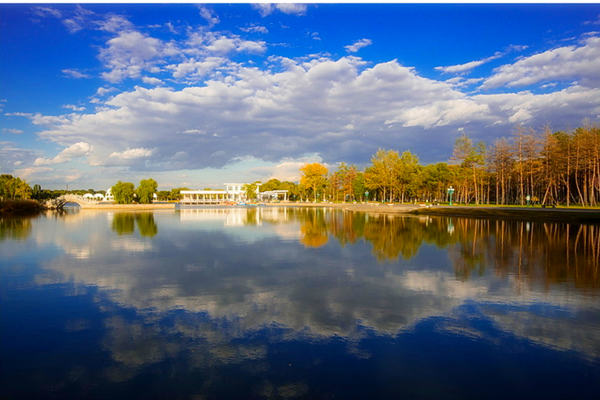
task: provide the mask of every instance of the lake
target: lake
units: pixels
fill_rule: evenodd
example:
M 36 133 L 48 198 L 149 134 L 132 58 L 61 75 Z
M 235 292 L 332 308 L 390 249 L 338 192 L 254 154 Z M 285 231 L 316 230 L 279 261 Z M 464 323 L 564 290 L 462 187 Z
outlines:
M 502 398 L 595 399 L 600 390 L 600 226 L 502 220 L 365 214 L 331 209 L 269 207 L 241 208 L 230 207 L 137 213 L 86 210 L 0 220 L 0 398 L 142 398 L 245 399 Z

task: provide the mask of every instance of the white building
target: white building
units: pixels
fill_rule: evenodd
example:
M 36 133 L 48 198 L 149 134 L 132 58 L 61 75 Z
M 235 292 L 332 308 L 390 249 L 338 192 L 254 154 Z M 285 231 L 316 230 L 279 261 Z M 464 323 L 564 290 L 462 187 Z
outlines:
M 287 201 L 288 197 L 288 190 L 271 190 L 273 191 L 268 191 L 260 192 L 258 195 L 260 201 L 276 201 L 280 200 Z
M 112 194 L 112 188 L 108 188 L 104 197 L 104 201 L 114 201 L 114 196 Z
M 84 199 L 90 201 L 104 201 L 105 198 L 103 194 L 101 193 L 97 193 L 93 194 L 89 193 L 85 193 L 83 196 Z
M 179 193 L 183 196 L 180 202 L 182 204 L 217 204 L 225 202 L 239 202 L 246 201 L 247 197 L 245 192 L 242 188 L 244 184 L 238 183 L 225 183 L 225 190 L 214 190 L 210 189 L 206 190 L 183 190 Z

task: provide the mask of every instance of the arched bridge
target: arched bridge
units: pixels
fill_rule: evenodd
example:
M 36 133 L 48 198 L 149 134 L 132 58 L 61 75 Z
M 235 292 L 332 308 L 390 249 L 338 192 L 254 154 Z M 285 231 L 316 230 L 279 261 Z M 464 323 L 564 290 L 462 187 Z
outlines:
M 87 206 L 99 204 L 101 201 L 87 199 L 82 196 L 78 195 L 70 194 L 64 194 L 56 199 L 55 201 L 63 206 L 67 203 L 74 203 L 78 204 L 82 208 L 86 208 Z

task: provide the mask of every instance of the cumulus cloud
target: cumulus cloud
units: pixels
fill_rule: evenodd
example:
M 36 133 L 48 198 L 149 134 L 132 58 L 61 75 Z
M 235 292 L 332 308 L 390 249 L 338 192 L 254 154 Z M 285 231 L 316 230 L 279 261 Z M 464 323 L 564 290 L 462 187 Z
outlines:
M 98 96 L 103 96 L 108 93 L 116 91 L 117 89 L 113 87 L 99 87 L 96 92 L 95 94 Z
M 361 48 L 368 46 L 372 44 L 372 41 L 369 39 L 363 38 L 350 45 L 345 46 L 346 51 L 352 53 L 358 52 Z
M 89 154 L 92 150 L 92 146 L 88 143 L 84 142 L 78 142 L 66 148 L 53 158 L 50 159 L 46 158 L 38 158 L 34 161 L 34 165 L 37 166 L 50 165 L 63 163 L 71 160 L 74 158 L 85 156 Z
M 224 61 L 216 62 L 215 57 L 223 57 L 233 53 L 263 53 L 266 49 L 266 43 L 262 41 L 255 41 L 243 39 L 237 35 L 225 33 L 200 30 L 201 31 L 189 31 L 186 39 L 183 43 L 166 42 L 137 31 L 124 31 L 108 41 L 106 46 L 101 51 L 99 56 L 108 70 L 101 75 L 108 82 L 116 83 L 128 78 L 140 78 L 145 70 L 154 73 L 163 71 L 163 65 L 166 60 L 176 59 L 177 63 L 166 66 L 166 70 L 171 70 L 176 74 L 175 78 L 180 78 L 184 76 L 184 71 L 190 71 L 194 76 L 203 75 L 216 66 L 222 65 Z
M 106 47 L 101 50 L 100 54 L 100 58 L 111 71 L 102 73 L 102 77 L 106 80 L 113 83 L 118 82 L 126 78 L 137 78 L 141 76 L 142 71 L 148 69 L 153 65 L 155 60 L 162 55 L 164 47 L 163 42 L 158 39 L 153 38 L 136 31 L 126 31 L 121 33 L 116 37 L 109 40 Z
M 468 126 L 472 132 L 493 135 L 517 122 L 562 125 L 579 123 L 585 117 L 600 115 L 600 91 L 578 85 L 545 95 L 528 92 L 492 95 L 468 95 L 456 89 L 462 85 L 474 85 L 476 81 L 461 79 L 447 83 L 421 77 L 414 69 L 392 61 L 367 67 L 361 58 L 348 56 L 336 60 L 325 57 L 299 60 L 272 58 L 272 62 L 281 64 L 268 71 L 238 65 L 221 76 L 215 75 L 199 84 L 177 89 L 165 87 L 147 88 L 139 87 L 117 94 L 105 103 L 106 107 L 93 113 L 56 116 L 28 115 L 35 124 L 47 126 L 40 136 L 65 145 L 83 140 L 94 146 L 94 153 L 88 159 L 101 165 L 106 160 L 145 160 L 142 167 L 169 170 L 223 166 L 247 156 L 278 164 L 288 159 L 316 153 L 326 162 L 367 160 L 378 147 L 389 147 L 389 143 L 402 143 L 406 148 L 431 154 L 430 138 L 436 136 L 436 150 L 446 158 L 453 138 L 444 132 L 456 132 L 457 127 Z M 199 58 L 164 67 L 176 77 L 205 76 L 208 71 L 227 66 L 226 58 Z
M 228 60 L 222 57 L 208 57 L 199 61 L 194 58 L 191 58 L 178 64 L 174 64 L 166 66 L 167 69 L 171 70 L 174 78 L 200 78 L 205 76 L 217 68 L 225 64 Z
M 512 64 L 506 64 L 495 69 L 493 74 L 483 82 L 482 88 L 487 89 L 503 86 L 512 87 L 526 86 L 545 81 L 558 80 L 576 80 L 581 84 L 586 84 L 592 86 L 597 85 L 600 81 L 600 37 L 588 37 L 579 46 L 575 45 L 560 47 L 523 58 Z
M 149 77 L 145 76 L 143 77 L 142 78 L 142 82 L 144 82 L 144 83 L 157 86 L 158 85 L 162 85 L 163 83 L 163 81 L 159 79 L 154 77 Z

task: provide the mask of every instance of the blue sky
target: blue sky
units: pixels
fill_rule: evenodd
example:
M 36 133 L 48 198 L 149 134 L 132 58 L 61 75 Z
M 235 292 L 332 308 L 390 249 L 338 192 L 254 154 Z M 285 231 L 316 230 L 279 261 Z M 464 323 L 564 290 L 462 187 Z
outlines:
M 0 172 L 14 174 L 49 188 L 77 187 L 103 189 L 120 180 L 138 181 L 153 176 L 161 188 L 221 186 L 222 182 L 264 180 L 269 178 L 298 179 L 298 169 L 304 162 L 325 162 L 333 169 L 340 160 L 365 166 L 377 148 L 413 151 L 424 163 L 448 160 L 455 138 L 463 132 L 490 145 L 496 138 L 510 136 L 520 125 L 540 131 L 548 124 L 553 130 L 575 128 L 586 120 L 600 122 L 600 5 L 420 5 L 266 4 L 148 5 L 0 4 Z

